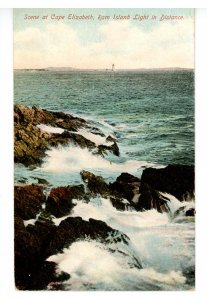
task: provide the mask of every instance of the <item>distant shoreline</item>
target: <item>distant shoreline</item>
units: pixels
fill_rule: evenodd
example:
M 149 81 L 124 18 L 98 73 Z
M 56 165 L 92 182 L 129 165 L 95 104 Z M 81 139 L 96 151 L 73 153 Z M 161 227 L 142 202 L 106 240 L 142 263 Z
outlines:
M 35 68 L 27 69 L 28 68 L 20 69 L 15 69 L 14 67 L 14 71 L 33 71 L 52 72 L 107 72 L 111 73 L 116 72 L 145 72 L 158 71 L 156 72 L 163 71 L 194 71 L 194 68 L 178 68 L 180 67 L 172 68 L 146 68 L 128 69 L 116 69 L 113 71 L 110 69 L 89 69 L 73 68 L 61 67 L 59 68 L 51 67 L 49 68 L 41 68 L 33 69 Z

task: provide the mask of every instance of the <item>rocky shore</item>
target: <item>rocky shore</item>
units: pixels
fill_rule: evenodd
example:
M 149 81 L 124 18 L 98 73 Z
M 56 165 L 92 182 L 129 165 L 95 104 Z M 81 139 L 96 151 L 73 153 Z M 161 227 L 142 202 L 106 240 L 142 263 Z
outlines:
M 115 138 L 110 136 L 106 136 L 99 129 L 88 123 L 84 119 L 72 116 L 72 115 L 61 112 L 55 112 L 35 107 L 27 107 L 23 105 L 16 104 L 14 108 L 14 159 L 15 163 L 21 163 L 27 166 L 36 166 L 41 164 L 46 155 L 46 151 L 51 147 L 55 147 L 59 145 L 73 145 L 88 149 L 96 155 L 100 155 L 104 156 L 108 151 L 115 155 L 119 156 L 119 149 Z M 105 138 L 103 144 L 97 144 L 83 136 L 79 131 L 80 129 L 84 129 L 89 133 Z M 50 126 L 50 130 L 55 132 L 51 132 L 41 129 L 40 125 Z M 60 133 L 55 133 L 56 129 L 62 129 Z
M 85 240 L 95 240 L 109 247 L 113 244 L 124 245 L 130 243 L 129 237 L 124 233 L 109 226 L 105 222 L 91 218 L 87 221 L 72 215 L 77 202 L 82 201 L 87 204 L 95 197 L 101 197 L 107 199 L 116 210 L 139 212 L 154 209 L 161 213 L 170 213 L 168 193 L 175 197 L 181 202 L 194 199 L 194 167 L 183 165 L 168 165 L 167 167 L 158 169 L 154 168 L 147 168 L 143 171 L 141 179 L 126 172 L 121 173 L 114 182 L 107 183 L 102 177 L 85 170 L 81 171 L 82 184 L 55 187 L 51 187 L 45 179 L 38 178 L 38 184 L 19 183 L 14 188 L 14 217 L 15 235 L 14 239 L 15 251 L 15 279 L 16 287 L 21 290 L 39 290 L 46 289 L 49 284 L 54 290 L 61 289 L 62 284 L 70 278 L 70 274 L 63 272 L 57 272 L 57 264 L 46 259 L 58 253 L 76 241 Z M 119 149 L 116 139 L 112 136 L 105 136 L 103 132 L 84 119 L 60 112 L 55 112 L 35 107 L 27 107 L 19 104 L 14 106 L 14 157 L 15 163 L 20 163 L 28 167 L 34 167 L 41 165 L 48 149 L 62 145 L 73 145 L 88 149 L 94 155 L 104 155 L 110 152 L 114 155 L 119 156 Z M 175 217 L 180 213 L 187 217 L 195 216 L 195 208 L 186 209 L 185 204 L 178 209 L 171 218 Z M 82 134 L 82 130 L 99 138 L 104 143 L 96 143 Z M 131 266 L 141 269 L 142 265 L 137 257 L 132 257 Z M 127 254 L 118 250 L 123 256 Z
M 61 289 L 62 283 L 70 278 L 70 274 L 56 272 L 56 263 L 45 260 L 51 255 L 56 254 L 76 241 L 88 239 L 97 240 L 106 245 L 112 243 L 126 244 L 130 242 L 130 238 L 123 233 L 110 227 L 103 221 L 92 219 L 86 221 L 79 217 L 71 217 L 73 208 L 76 204 L 73 200 L 89 203 L 92 198 L 97 196 L 101 196 L 107 199 L 116 209 L 121 211 L 125 210 L 140 211 L 154 209 L 161 213 L 168 211 L 168 203 L 169 199 L 163 195 L 160 191 L 169 193 L 169 191 L 181 201 L 188 200 L 190 194 L 193 198 L 194 188 L 194 167 L 182 166 L 177 165 L 159 169 L 147 168 L 140 179 L 128 173 L 123 173 L 112 183 L 106 183 L 102 177 L 87 171 L 82 171 L 81 176 L 84 184 L 71 186 L 65 186 L 53 188 L 47 194 L 43 185 L 23 185 L 15 186 L 14 193 L 15 235 L 15 281 L 18 289 L 27 290 L 37 290 L 46 289 L 47 285 L 52 283 L 54 289 Z M 186 216 L 194 216 L 195 210 L 191 209 L 184 212 Z M 138 268 L 142 268 L 142 266 L 135 257 L 133 264 Z M 60 218 L 65 217 L 58 225 L 54 223 L 55 218 Z M 179 181 L 174 179 L 179 177 Z

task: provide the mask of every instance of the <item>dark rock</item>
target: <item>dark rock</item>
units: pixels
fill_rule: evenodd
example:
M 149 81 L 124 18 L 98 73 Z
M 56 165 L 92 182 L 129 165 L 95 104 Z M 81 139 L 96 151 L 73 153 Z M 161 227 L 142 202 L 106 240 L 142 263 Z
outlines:
M 107 244 L 107 243 L 123 241 L 124 243 L 128 244 L 129 239 L 126 235 L 122 233 L 117 230 L 115 230 L 110 227 L 104 222 L 98 220 L 90 219 L 89 218 L 89 222 L 84 220 L 80 217 L 69 217 L 61 222 L 57 229 L 56 233 L 53 237 L 51 241 L 47 250 L 47 255 L 49 256 L 56 253 L 60 252 L 63 248 L 68 247 L 77 240 L 88 238 L 100 241 L 101 242 Z
M 15 124 L 14 131 L 14 161 L 17 163 L 21 163 L 27 166 L 32 165 L 41 164 L 42 160 L 45 155 L 45 150 L 47 150 L 48 140 L 50 136 L 48 133 L 42 131 L 31 123 L 22 125 L 22 124 L 17 123 L 19 124 Z
M 90 130 L 90 132 L 96 135 L 98 135 L 104 137 L 105 137 L 105 135 L 100 129 L 95 127 L 91 127 Z
M 117 210 L 121 211 L 130 210 L 134 210 L 134 205 L 133 205 L 128 202 L 127 204 L 126 199 L 121 198 L 116 196 L 117 195 L 111 195 L 110 198 L 111 203 Z
M 19 216 L 23 219 L 26 220 L 30 219 L 35 218 L 37 214 L 41 209 L 42 205 L 45 201 L 46 200 L 45 196 L 43 192 L 43 188 L 41 186 L 35 185 L 31 184 L 33 185 L 19 186 L 15 186 L 14 189 L 14 206 L 15 214 Z
M 151 186 L 151 188 L 159 191 L 166 192 L 173 195 L 181 201 L 185 200 L 186 196 L 189 194 L 193 196 L 194 192 L 194 166 L 178 165 L 170 165 L 165 168 L 160 169 L 148 168 L 144 170 L 142 175 L 141 180 Z
M 193 266 L 187 266 L 182 272 L 183 274 L 186 278 L 186 284 L 190 285 L 191 286 L 195 286 L 195 275 L 196 277 L 195 270 L 196 272 L 195 267 L 195 265 L 191 265 Z
M 166 212 L 166 204 L 165 206 L 167 200 L 159 194 L 159 192 L 153 189 L 147 184 L 142 181 L 138 178 L 128 173 L 122 173 L 116 180 L 114 183 L 110 184 L 110 191 L 115 197 L 110 199 L 113 205 L 120 210 L 129 209 L 133 210 L 133 208 L 138 211 L 148 210 L 155 209 L 159 212 Z M 130 202 L 130 206 L 123 203 L 122 198 L 126 199 Z
M 15 259 L 15 282 L 18 289 L 28 289 L 31 283 L 31 274 L 36 271 L 41 255 L 40 248 L 41 250 L 39 237 L 35 235 L 31 235 L 26 229 L 26 228 L 20 225 L 20 221 L 15 220 L 15 237 L 14 241 Z
M 103 156 L 107 154 L 107 150 L 108 151 L 117 156 L 121 155 L 120 154 L 120 152 L 118 146 L 116 142 L 115 142 L 111 145 L 98 145 L 98 154 L 101 154 Z
M 186 209 L 186 206 L 182 206 L 174 212 L 174 216 L 173 216 L 174 218 L 178 216 L 184 216 L 189 217 L 187 216 L 191 217 L 195 216 L 195 208 L 192 208 Z
M 195 209 L 193 208 L 191 208 L 187 210 L 185 214 L 187 216 L 195 216 Z
M 158 212 L 163 213 L 161 212 L 166 212 L 166 205 L 165 205 L 167 200 L 162 197 L 159 193 L 159 192 L 153 189 L 147 184 L 143 182 L 142 182 L 140 186 L 140 193 L 138 201 L 135 206 L 136 210 L 140 211 L 147 210 L 156 209 Z
M 17 185 L 18 183 L 22 184 L 26 184 L 27 182 L 27 178 L 23 177 L 21 177 L 21 178 L 17 180 Z
M 116 142 L 117 141 L 116 138 L 113 137 L 109 135 L 106 139 L 107 142 Z
M 97 176 L 92 173 L 88 171 L 84 171 L 84 170 L 80 173 L 83 180 L 87 185 L 88 189 L 88 192 L 93 196 L 99 194 L 104 197 L 107 197 L 109 192 L 109 188 L 108 185 L 101 176 Z
M 46 152 L 51 146 L 55 147 L 59 145 L 74 145 L 91 150 L 96 151 L 96 154 L 104 155 L 107 151 L 111 152 L 115 155 L 119 155 L 119 148 L 115 141 L 112 145 L 101 145 L 97 148 L 95 143 L 89 140 L 80 134 L 76 133 L 79 128 L 87 128 L 91 131 L 102 136 L 102 132 L 98 128 L 92 127 L 83 119 L 75 117 L 71 115 L 60 112 L 55 112 L 49 111 L 35 107 L 28 107 L 18 104 L 14 108 L 14 161 L 17 163 L 21 163 L 27 166 L 36 166 L 41 164 Z M 63 133 L 59 134 L 57 133 L 49 133 L 37 127 L 40 124 L 44 124 L 65 129 Z
M 41 210 L 40 215 L 39 213 L 38 219 L 36 222 L 37 224 L 37 221 L 40 222 L 44 223 L 44 222 L 53 224 L 53 217 L 50 212 L 49 213 L 46 209 L 42 209 L 44 210 Z
M 29 286 L 29 290 L 41 290 L 46 289 L 46 288 L 48 284 L 52 284 L 53 286 L 57 285 L 57 287 L 59 283 L 70 278 L 70 275 L 64 272 L 60 272 L 62 273 L 58 275 L 56 272 L 56 263 L 52 262 L 45 261 L 41 266 L 37 272 L 37 273 L 31 275 L 31 285 Z
M 40 251 L 42 254 L 40 255 L 44 256 L 45 248 L 46 246 L 49 242 L 52 237 L 55 233 L 57 229 L 57 227 L 50 221 L 46 221 L 46 220 L 44 221 L 38 221 L 34 224 L 36 225 L 28 225 L 26 228 L 27 232 L 34 236 L 37 236 L 39 239 Z
M 140 179 L 128 173 L 122 173 L 116 180 L 115 182 L 109 185 L 111 193 L 126 199 L 132 203 L 133 203 L 133 200 L 134 196 L 139 194 L 140 180 Z
M 85 194 L 83 185 L 78 185 L 76 186 L 58 187 L 51 190 L 46 203 L 46 211 L 50 212 L 52 214 L 56 217 L 61 217 L 66 215 L 70 213 L 72 209 L 75 205 L 72 201 L 74 199 L 83 199 Z
M 50 146 L 54 146 L 63 145 L 69 144 L 76 145 L 82 148 L 88 148 L 89 150 L 94 149 L 96 148 L 96 144 L 91 141 L 87 139 L 81 135 L 76 133 L 72 133 L 66 131 L 61 134 L 51 134 L 51 136 L 49 142 L 48 142 Z
M 25 290 L 41 289 L 45 287 L 56 274 L 51 273 L 46 275 L 47 271 L 53 271 L 45 267 L 49 265 L 45 261 L 45 250 L 47 247 L 47 245 L 54 234 L 56 230 L 56 226 L 50 223 L 45 223 L 37 222 L 35 226 L 29 225 L 25 228 L 23 221 L 19 216 L 15 216 L 15 236 L 14 240 L 15 260 L 15 282 L 18 289 Z M 43 279 L 43 268 L 45 274 Z
M 69 130 L 76 130 L 80 128 L 85 126 L 86 122 L 85 120 L 80 118 L 74 117 L 72 115 L 66 114 L 62 112 L 54 112 L 39 108 L 38 108 L 34 106 L 31 108 L 20 104 L 16 104 L 14 108 L 14 118 L 15 122 L 21 123 L 25 124 L 32 123 L 35 125 L 41 124 L 47 124 L 56 127 L 58 127 Z
M 45 185 L 49 185 L 49 182 L 45 179 L 37 177 L 31 177 L 36 180 L 37 180 L 38 184 Z

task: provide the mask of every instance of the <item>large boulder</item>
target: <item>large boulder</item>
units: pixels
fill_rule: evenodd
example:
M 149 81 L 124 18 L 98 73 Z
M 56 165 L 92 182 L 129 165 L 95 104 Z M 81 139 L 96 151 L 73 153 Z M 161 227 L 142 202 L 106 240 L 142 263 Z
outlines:
M 170 165 L 166 167 L 159 169 L 152 168 L 148 168 L 144 170 L 142 175 L 141 180 L 149 185 L 153 189 L 171 194 L 173 195 L 181 201 L 187 199 L 189 195 L 193 197 L 194 195 L 194 167 L 185 165 Z
M 128 173 L 120 173 L 122 174 L 118 177 L 117 177 L 116 181 L 110 184 L 110 189 L 111 193 L 126 199 L 130 202 L 132 203 L 136 202 L 136 197 L 139 193 L 140 183 L 140 179 Z
M 19 186 L 15 186 L 14 189 L 14 208 L 15 214 L 19 216 L 23 219 L 25 220 L 32 219 L 36 218 L 36 216 L 40 211 L 42 207 L 42 204 L 45 202 L 46 198 L 44 194 L 43 187 L 36 185 L 31 185 Z
M 62 278 L 70 278 L 69 274 L 56 274 L 56 264 L 54 263 L 45 261 L 46 257 L 46 252 L 47 246 L 57 230 L 56 226 L 49 222 L 38 222 L 34 225 L 29 225 L 25 228 L 23 221 L 19 216 L 15 216 L 15 236 L 14 240 L 15 260 L 15 283 L 17 288 L 21 290 L 37 290 L 46 289 L 47 285 L 51 282 L 62 280 Z
M 109 188 L 108 184 L 104 181 L 103 177 L 94 175 L 94 174 L 88 171 L 83 170 L 80 174 L 81 174 L 82 179 L 85 183 L 87 187 L 87 193 L 88 193 L 92 196 L 97 196 L 95 195 L 99 194 L 104 197 L 107 197 L 109 194 Z
M 74 206 L 76 205 L 71 201 L 74 199 L 83 199 L 85 194 L 83 185 L 78 185 L 76 186 L 58 187 L 51 190 L 46 203 L 46 210 L 56 217 L 58 218 L 69 214 Z
M 42 131 L 31 123 L 27 124 L 28 123 L 24 124 L 16 123 L 14 129 L 14 161 L 17 163 L 21 163 L 27 166 L 32 165 L 40 164 L 45 155 L 45 152 L 48 148 L 48 142 L 50 135 L 47 133 Z
M 152 188 L 149 184 L 147 184 L 142 180 L 128 173 L 123 173 L 118 177 L 117 177 L 116 181 L 110 184 L 110 191 L 111 195 L 110 199 L 113 205 L 119 210 L 134 210 L 141 211 L 155 209 L 159 212 L 166 212 L 167 209 L 165 204 L 167 200 L 156 190 Z M 125 203 L 127 202 L 122 199 L 127 199 L 129 203 Z
M 128 245 L 129 238 L 124 234 L 108 226 L 105 222 L 93 219 L 89 219 L 89 221 L 85 221 L 80 217 L 69 217 L 61 222 L 57 229 L 56 233 L 51 240 L 49 245 L 47 249 L 47 255 L 49 256 L 55 254 L 59 252 L 64 248 L 68 247 L 74 242 L 78 240 L 89 238 L 106 244 L 111 243 L 122 242 Z
M 166 202 L 167 200 L 159 194 L 159 192 L 153 189 L 147 184 L 143 182 L 141 182 L 140 188 L 140 192 L 137 203 L 135 205 L 135 209 L 138 211 L 143 211 L 148 210 L 155 209 L 159 212 L 162 213 L 167 211 L 166 204 Z

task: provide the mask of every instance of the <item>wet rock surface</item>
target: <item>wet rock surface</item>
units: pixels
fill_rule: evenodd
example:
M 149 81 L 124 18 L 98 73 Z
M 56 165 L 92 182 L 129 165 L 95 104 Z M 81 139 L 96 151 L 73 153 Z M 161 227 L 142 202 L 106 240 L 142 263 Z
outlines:
M 194 186 L 195 177 L 194 172 L 194 166 L 178 165 L 170 165 L 162 169 L 148 168 L 144 170 L 142 175 L 141 180 L 149 185 L 154 189 L 160 191 L 168 193 L 173 195 L 181 201 L 185 200 L 189 196 L 187 195 L 193 196 L 195 187 Z
M 129 239 L 125 234 L 121 233 L 117 230 L 115 230 L 102 221 L 93 219 L 92 218 L 87 221 L 84 220 L 80 217 L 69 217 L 61 222 L 57 229 L 56 233 L 51 240 L 48 246 L 47 251 L 48 256 L 55 254 L 59 252 L 64 248 L 68 247 L 74 242 L 78 240 L 85 239 L 94 239 L 106 244 L 112 242 L 114 243 L 122 241 L 127 244 Z
M 94 175 L 94 174 L 88 171 L 84 171 L 84 169 L 81 173 L 82 180 L 86 183 L 87 189 L 87 193 L 91 195 L 89 196 L 95 196 L 98 194 L 99 194 L 104 197 L 107 197 L 109 194 L 109 188 L 108 184 L 104 181 L 103 177 Z
M 105 223 L 101 221 L 93 219 L 86 221 L 79 217 L 69 217 L 61 222 L 59 226 L 55 226 L 52 222 L 46 221 L 42 222 L 38 221 L 33 225 L 29 225 L 25 228 L 23 221 L 19 216 L 15 216 L 15 282 L 18 289 L 25 290 L 37 290 L 46 289 L 49 284 L 58 288 L 59 284 L 57 283 L 69 279 L 70 275 L 63 272 L 57 275 L 56 268 L 57 268 L 56 264 L 46 261 L 49 256 L 62 251 L 65 247 L 69 247 L 74 241 L 89 239 L 93 239 L 105 244 L 122 242 L 128 245 L 129 238 L 124 234 L 110 227 Z
M 45 202 L 46 198 L 44 194 L 43 189 L 41 186 L 35 185 L 26 185 L 24 186 L 15 186 L 14 191 L 14 208 L 15 214 L 19 216 L 23 219 L 26 220 L 30 219 L 34 219 L 36 216 L 40 211 L 43 203 Z
M 75 217 L 69 216 L 73 210 L 74 204 L 73 200 L 88 202 L 91 197 L 101 196 L 108 199 L 117 210 L 126 210 L 141 211 L 155 209 L 161 213 L 166 211 L 166 201 L 168 201 L 158 188 L 163 187 L 162 192 L 168 192 L 175 182 L 174 179 L 174 170 L 171 165 L 170 169 L 173 169 L 173 175 L 169 176 L 169 167 L 167 171 L 168 176 L 164 179 L 168 184 L 165 189 L 161 182 L 163 170 L 159 169 L 158 173 L 150 168 L 149 171 L 145 170 L 141 179 L 128 173 L 123 173 L 113 182 L 108 184 L 101 176 L 97 176 L 89 171 L 82 171 L 81 176 L 84 184 L 71 186 L 52 188 L 46 197 L 44 191 L 44 185 L 24 185 L 15 187 L 15 197 L 14 201 L 15 213 L 15 281 L 18 289 L 27 290 L 37 290 L 46 289 L 48 285 L 53 289 L 57 289 L 61 287 L 62 281 L 70 279 L 70 274 L 64 273 L 57 275 L 57 264 L 46 261 L 48 257 L 62 251 L 66 247 L 77 241 L 90 239 L 95 240 L 106 245 L 120 243 L 127 245 L 130 241 L 128 237 L 123 233 L 108 226 L 105 222 L 90 218 L 88 222 L 79 217 Z M 184 188 L 180 186 L 178 194 L 183 196 L 183 192 L 194 193 L 194 184 L 191 177 L 186 178 L 188 179 L 183 178 Z M 195 209 L 183 206 L 173 215 L 175 217 L 180 214 L 191 217 L 195 215 Z M 54 215 L 56 218 L 67 216 L 57 227 L 53 222 Z M 24 225 L 24 220 L 32 219 L 36 219 L 34 225 Z M 191 174 L 192 170 L 187 168 L 185 171 L 179 171 L 176 165 L 176 172 L 180 172 L 184 175 Z M 156 173 L 154 178 L 152 179 L 152 174 Z M 142 267 L 138 263 L 137 267 Z M 152 185 L 148 182 L 152 181 Z
M 78 185 L 78 186 L 58 187 L 51 190 L 46 203 L 46 211 L 58 218 L 69 214 L 74 206 L 76 205 L 71 201 L 74 199 L 83 199 L 85 194 L 83 185 Z
M 98 148 L 95 143 L 78 133 L 78 130 L 84 128 L 90 132 L 104 137 L 104 134 L 97 128 L 93 127 L 83 119 L 72 116 L 72 115 L 61 112 L 55 112 L 35 107 L 27 107 L 17 103 L 14 107 L 14 161 L 17 163 L 21 163 L 27 166 L 36 166 L 41 164 L 47 150 L 51 147 L 56 147 L 59 145 L 73 145 L 82 148 L 86 148 L 95 153 L 104 156 L 108 151 L 115 155 L 119 156 L 119 149 L 115 139 L 111 145 L 98 145 Z M 42 124 L 56 128 L 60 128 L 64 130 L 62 133 L 51 133 L 43 130 L 36 126 Z M 106 136 L 106 142 L 108 141 Z
M 139 193 L 140 181 L 140 179 L 128 173 L 121 173 L 121 174 L 116 180 L 114 183 L 110 184 L 110 190 L 118 196 L 122 197 L 132 202 L 135 195 Z
M 14 119 L 15 123 L 26 124 L 32 123 L 34 125 L 43 124 L 50 125 L 52 126 L 70 130 L 72 131 L 76 131 L 80 128 L 86 126 L 86 122 L 84 119 L 75 117 L 69 114 L 66 114 L 62 112 L 56 112 L 50 111 L 33 106 L 34 107 L 28 107 L 20 104 L 16 104 L 14 108 Z
M 19 216 L 15 216 L 15 236 L 14 241 L 15 249 L 15 282 L 18 289 L 29 290 L 36 290 L 45 288 L 49 282 L 57 277 L 55 273 L 55 268 L 54 264 L 51 271 L 51 266 L 45 262 L 45 248 L 49 239 L 54 232 L 55 226 L 51 224 L 37 224 L 34 226 L 30 225 L 25 228 L 23 221 Z M 46 273 L 50 270 L 50 274 Z M 41 278 L 40 280 L 39 274 L 41 274 Z

